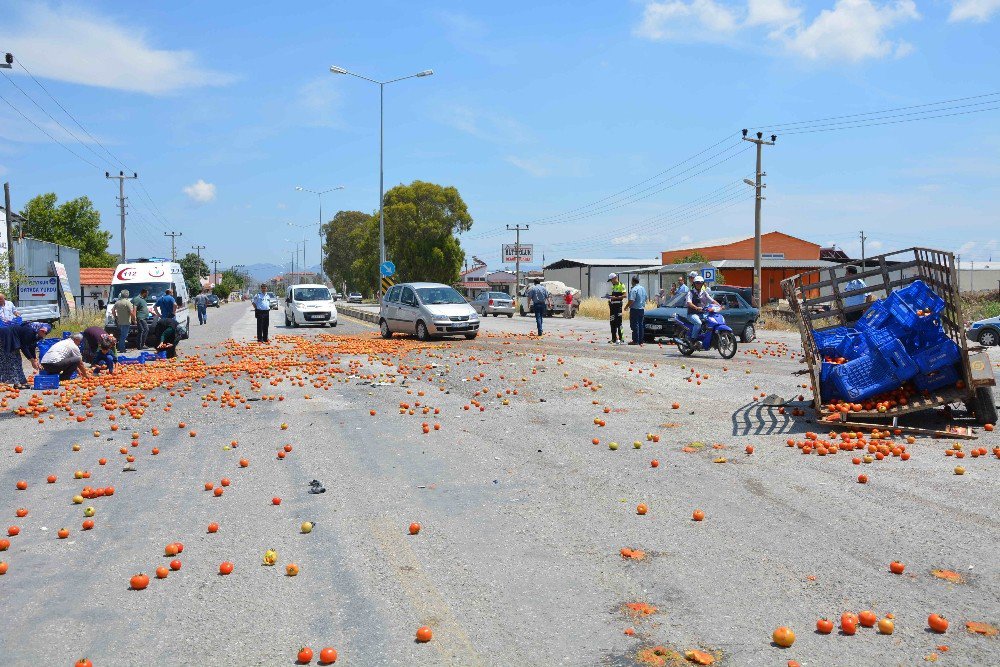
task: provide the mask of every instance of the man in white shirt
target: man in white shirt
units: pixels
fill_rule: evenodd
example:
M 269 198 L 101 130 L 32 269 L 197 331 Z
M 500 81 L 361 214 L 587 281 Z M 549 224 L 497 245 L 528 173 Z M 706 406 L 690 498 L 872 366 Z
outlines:
M 847 296 L 843 298 L 843 304 L 845 308 L 862 305 L 872 300 L 873 294 L 858 294 Z M 844 291 L 852 291 L 866 288 L 867 286 L 864 280 L 860 278 L 853 278 L 844 287 Z M 850 323 L 858 320 L 864 313 L 866 309 L 859 309 L 845 314 L 846 322 Z M 846 266 L 846 274 L 853 277 L 859 273 L 858 267 L 853 265 Z
M 70 338 L 64 339 L 54 344 L 41 359 L 42 370 L 47 374 L 58 374 L 61 380 L 69 379 L 73 372 L 77 371 L 81 377 L 86 377 L 88 373 L 85 367 L 81 350 L 83 335 L 75 332 Z
M 19 312 L 15 309 L 14 304 L 8 301 L 3 293 L 0 293 L 0 321 L 7 323 L 11 322 L 15 317 L 19 316 Z

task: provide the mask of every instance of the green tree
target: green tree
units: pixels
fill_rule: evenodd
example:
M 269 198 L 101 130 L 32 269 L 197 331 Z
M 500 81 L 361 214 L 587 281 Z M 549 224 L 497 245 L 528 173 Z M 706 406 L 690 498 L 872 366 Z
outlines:
M 236 272 L 230 269 L 223 272 L 220 279 L 219 284 L 214 287 L 212 293 L 221 298 L 226 298 L 231 293 L 240 289 L 244 286 L 245 279 L 243 275 Z
M 27 204 L 21 214 L 26 220 L 23 229 L 26 236 L 78 249 L 80 253 L 80 267 L 102 267 L 115 266 L 118 261 L 117 255 L 108 252 L 108 245 L 112 233 L 100 229 L 100 214 L 86 195 L 57 205 L 57 196 L 53 192 L 33 197 Z
M 335 287 L 346 281 L 352 287 L 358 285 L 353 266 L 355 261 L 359 259 L 361 250 L 361 242 L 370 232 L 371 225 L 376 224 L 377 235 L 377 218 L 360 211 L 339 211 L 323 228 L 325 238 L 324 242 L 325 250 L 323 269 Z M 362 280 L 362 284 L 368 284 Z
M 408 185 L 398 185 L 385 193 L 384 209 L 387 255 L 396 264 L 398 280 L 421 280 L 451 284 L 458 281 L 465 256 L 457 236 L 471 228 L 473 220 L 457 189 L 421 181 L 414 181 Z M 377 268 L 377 252 L 372 267 L 364 267 L 374 275 Z M 374 244 L 377 251 L 377 223 Z
M 673 260 L 673 264 L 700 263 L 708 263 L 707 258 L 699 252 L 695 251 L 687 256 Z
M 209 274 L 209 268 L 206 262 L 199 257 L 196 253 L 188 253 L 178 261 L 182 271 L 189 294 L 193 296 L 201 292 L 201 285 L 200 278 Z

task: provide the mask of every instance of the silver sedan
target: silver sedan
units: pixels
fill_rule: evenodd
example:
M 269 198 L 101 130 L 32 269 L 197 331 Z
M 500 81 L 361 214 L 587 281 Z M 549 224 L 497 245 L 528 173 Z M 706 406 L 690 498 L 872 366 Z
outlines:
M 491 315 L 495 317 L 502 315 L 512 318 L 514 314 L 514 307 L 512 297 L 506 293 L 500 292 L 483 292 L 470 302 L 473 308 L 484 317 Z

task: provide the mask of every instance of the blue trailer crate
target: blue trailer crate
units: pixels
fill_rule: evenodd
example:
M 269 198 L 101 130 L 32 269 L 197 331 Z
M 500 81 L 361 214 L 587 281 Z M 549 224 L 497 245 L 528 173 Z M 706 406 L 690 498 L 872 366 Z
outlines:
M 892 293 L 914 310 L 928 311 L 936 315 L 941 313 L 945 307 L 945 303 L 944 299 L 940 297 L 925 283 L 921 280 L 914 280 L 911 284 L 899 289 Z
M 826 401 L 842 398 L 836 385 L 833 378 L 835 370 L 838 365 L 828 362 L 822 362 L 820 374 L 820 386 L 821 394 Z
M 832 372 L 834 383 L 838 391 L 845 399 L 853 401 L 860 401 L 900 387 L 900 382 L 892 373 L 886 362 L 879 355 L 869 355 L 838 365 Z
M 160 351 L 156 352 L 156 358 L 160 360 L 164 360 L 167 359 L 167 355 L 166 351 Z
M 879 347 L 875 353 L 882 357 L 894 377 L 899 381 L 898 384 L 912 378 L 920 372 L 920 368 L 904 347 L 900 340 L 894 339 Z
M 56 339 L 52 338 L 46 338 L 38 341 L 37 346 L 37 350 L 39 361 L 55 343 L 60 342 Z
M 919 391 L 933 391 L 950 385 L 954 385 L 959 381 L 960 377 L 958 372 L 955 366 L 948 366 L 925 373 L 921 373 L 913 379 L 914 384 Z
M 864 334 L 860 332 L 849 332 L 840 343 L 836 350 L 836 356 L 851 360 L 865 355 L 869 353 L 869 347 L 866 341 Z
M 42 390 L 55 389 L 59 388 L 59 374 L 38 374 L 34 376 L 33 383 L 33 388 L 36 390 Z
M 945 338 L 940 342 L 926 348 L 914 355 L 914 359 L 922 373 L 928 373 L 946 367 L 952 366 L 961 360 L 961 352 L 959 346 L 949 338 Z
M 832 356 L 836 354 L 837 348 L 846 336 L 851 330 L 843 326 L 837 326 L 830 328 L 812 332 L 816 347 L 822 356 Z
M 860 318 L 856 322 L 855 327 L 860 331 L 866 331 L 872 329 L 882 329 L 890 321 L 891 317 L 889 312 L 885 305 L 884 300 L 879 300 L 872 303 Z

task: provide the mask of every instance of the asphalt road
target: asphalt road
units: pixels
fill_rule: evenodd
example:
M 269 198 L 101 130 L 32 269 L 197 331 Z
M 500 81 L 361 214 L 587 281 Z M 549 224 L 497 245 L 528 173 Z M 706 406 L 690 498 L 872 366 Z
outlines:
M 143 418 L 117 417 L 123 429 L 113 433 L 101 404 L 106 394 L 123 402 L 138 389 L 100 390 L 91 401 L 95 417 L 78 422 L 46 395 L 29 392 L 8 399 L 0 420 L 0 512 L 22 531 L 0 557 L 10 568 L 0 579 L 0 664 L 65 666 L 86 655 L 97 665 L 292 665 L 299 646 L 335 646 L 344 665 L 635 665 L 649 647 L 706 649 L 724 665 L 833 665 L 918 664 L 935 652 L 946 665 L 1000 665 L 1000 640 L 965 632 L 966 620 L 1000 623 L 1000 492 L 998 457 L 965 458 L 966 475 L 956 476 L 947 441 L 920 438 L 909 447 L 913 457 L 853 466 L 850 453 L 804 456 L 785 440 L 801 440 L 816 424 L 756 405 L 761 393 L 801 394 L 797 336 L 770 333 L 729 362 L 707 353 L 684 360 L 668 347 L 608 347 L 602 321 L 546 319 L 550 332 L 543 340 L 526 337 L 528 318 L 490 318 L 480 338 L 419 346 L 412 340 L 377 341 L 374 326 L 343 318 L 337 329 L 272 329 L 272 347 L 241 345 L 253 338 L 254 321 L 245 303 L 215 309 L 182 348 L 192 390 L 148 369 Z M 815 620 L 865 609 L 895 614 L 896 634 L 818 635 Z M 167 564 L 164 545 L 183 541 L 182 569 L 140 591 L 129 591 L 129 576 Z M 45 401 L 44 423 L 9 412 L 33 396 Z M 115 495 L 72 504 L 84 483 L 115 486 Z M 771 646 L 771 631 L 779 625 L 791 625 L 799 638 L 790 650 Z M 221 396 L 230 383 L 250 400 L 231 409 L 203 396 Z M 936 611 L 951 619 L 947 635 L 928 633 L 926 616 Z M 119 446 L 136 453 L 135 472 L 124 472 Z M 658 611 L 636 619 L 625 604 L 651 604 Z M 936 568 L 955 571 L 964 581 L 953 584 L 930 574 Z M 423 624 L 435 631 L 431 643 L 415 643 L 414 632 Z M 96 507 L 94 530 L 80 531 L 86 506 Z M 1000 447 L 993 432 L 963 447 Z M 647 552 L 642 562 L 622 558 L 623 546 Z M 221 498 L 202 488 L 231 478 Z M 260 564 L 268 547 L 278 552 L 278 567 Z M 908 565 L 901 577 L 887 571 L 894 558 Z M 283 575 L 289 561 L 302 567 L 296 578 Z M 221 561 L 234 562 L 232 575 L 218 575 Z M 298 530 L 305 519 L 317 524 L 307 536 Z M 89 480 L 73 480 L 74 470 L 91 470 Z M 424 527 L 417 536 L 406 533 L 413 520 Z M 294 446 L 283 460 L 275 454 L 286 443 Z M 307 493 L 314 478 L 327 492 Z M 705 521 L 691 521 L 695 508 L 705 510 Z M 65 525 L 72 533 L 62 541 L 54 533 Z M 129 447 L 133 428 L 140 434 L 138 447 Z M 871 481 L 856 483 L 861 467 Z

